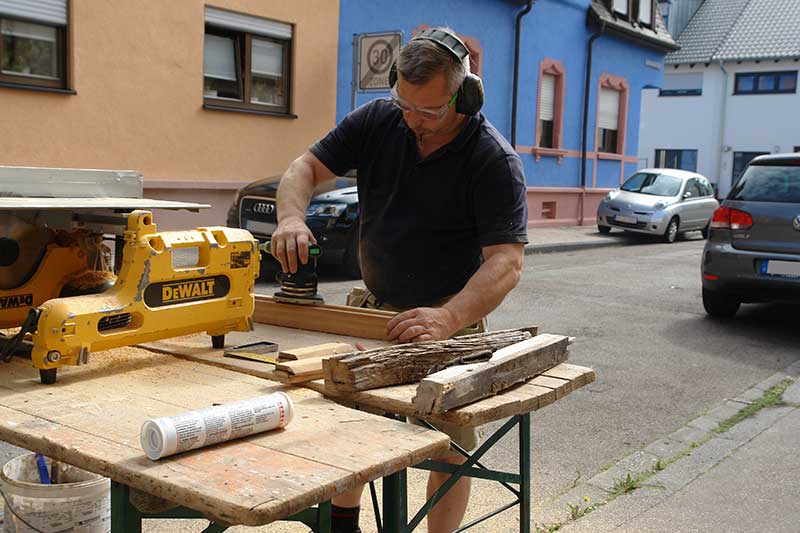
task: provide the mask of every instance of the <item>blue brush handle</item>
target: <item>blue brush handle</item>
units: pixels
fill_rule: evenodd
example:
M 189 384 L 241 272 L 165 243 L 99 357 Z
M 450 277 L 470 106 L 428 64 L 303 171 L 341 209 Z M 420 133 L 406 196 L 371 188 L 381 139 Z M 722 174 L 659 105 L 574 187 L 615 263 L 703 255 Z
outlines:
M 42 454 L 36 453 L 35 458 L 37 466 L 39 473 L 41 483 L 47 485 L 51 484 L 50 476 L 49 476 L 47 464 L 45 458 Z

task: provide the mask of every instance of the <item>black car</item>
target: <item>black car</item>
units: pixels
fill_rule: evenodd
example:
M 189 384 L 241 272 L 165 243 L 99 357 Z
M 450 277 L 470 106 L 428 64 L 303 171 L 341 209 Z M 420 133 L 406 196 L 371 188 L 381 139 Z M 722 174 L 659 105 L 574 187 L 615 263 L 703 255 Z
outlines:
M 342 273 L 349 277 L 360 278 L 358 239 L 359 220 L 358 215 L 358 197 L 355 177 L 339 177 L 334 180 L 322 184 L 316 189 L 306 212 L 306 223 L 311 230 L 322 250 L 321 263 L 339 265 Z M 269 240 L 277 225 L 276 208 L 276 196 L 280 175 L 256 181 L 247 185 L 238 192 L 235 200 L 228 213 L 227 226 L 247 229 L 261 242 Z M 262 254 L 262 277 L 269 277 L 281 267 L 269 254 Z
M 704 248 L 702 264 L 702 293 L 704 308 L 711 317 L 733 317 L 742 303 L 776 301 L 800 303 L 800 153 L 761 156 L 753 160 L 711 219 L 709 237 Z

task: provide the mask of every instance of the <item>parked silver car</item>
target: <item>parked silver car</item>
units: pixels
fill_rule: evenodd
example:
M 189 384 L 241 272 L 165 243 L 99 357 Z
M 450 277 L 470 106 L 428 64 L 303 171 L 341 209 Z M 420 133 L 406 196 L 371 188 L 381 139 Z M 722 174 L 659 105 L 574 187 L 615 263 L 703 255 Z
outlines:
M 743 302 L 778 301 L 800 303 L 800 153 L 760 156 L 753 160 L 712 218 L 710 235 L 705 244 L 702 263 L 702 293 L 704 308 L 709 315 L 715 317 L 733 317 Z
M 695 230 L 701 231 L 704 237 L 708 237 L 709 223 L 712 215 L 719 205 L 708 180 L 700 174 L 675 169 L 654 168 L 640 170 L 627 179 L 620 188 L 608 193 L 598 206 L 597 219 L 598 230 L 602 233 L 609 233 L 612 228 L 661 236 L 664 242 L 674 242 L 678 234 Z

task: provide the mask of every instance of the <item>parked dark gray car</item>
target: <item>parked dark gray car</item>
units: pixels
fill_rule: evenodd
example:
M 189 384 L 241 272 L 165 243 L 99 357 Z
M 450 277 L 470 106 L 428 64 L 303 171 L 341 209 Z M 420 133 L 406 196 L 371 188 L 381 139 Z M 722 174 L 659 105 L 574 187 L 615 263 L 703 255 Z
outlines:
M 800 153 L 762 156 L 753 160 L 712 218 L 709 237 L 704 248 L 702 264 L 703 303 L 707 314 L 717 317 L 733 317 L 743 302 L 782 301 L 800 303 Z
M 599 205 L 597 212 L 597 222 L 599 233 L 609 233 L 612 228 L 660 236 L 664 242 L 673 243 L 679 233 L 700 230 L 706 238 L 711 215 L 719 205 L 713 194 L 713 189 L 705 177 L 696 173 L 673 169 L 661 168 L 641 169 L 627 179 L 621 187 L 608 193 Z

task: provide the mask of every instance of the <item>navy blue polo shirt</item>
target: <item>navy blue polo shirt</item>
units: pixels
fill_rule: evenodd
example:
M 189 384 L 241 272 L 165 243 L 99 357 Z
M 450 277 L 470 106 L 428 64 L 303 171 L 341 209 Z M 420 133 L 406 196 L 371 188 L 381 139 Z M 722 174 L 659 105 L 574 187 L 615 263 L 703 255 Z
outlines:
M 509 144 L 481 113 L 466 117 L 463 129 L 454 140 L 422 160 L 417 148 L 415 134 L 407 126 L 399 109 L 386 99 L 378 99 L 364 105 L 347 115 L 338 126 L 309 149 L 334 174 L 341 175 L 356 168 L 359 200 L 361 266 L 365 285 L 381 302 L 408 307 L 425 306 L 461 290 L 482 263 L 482 246 L 527 242 L 527 212 L 525 179 L 520 159 Z

